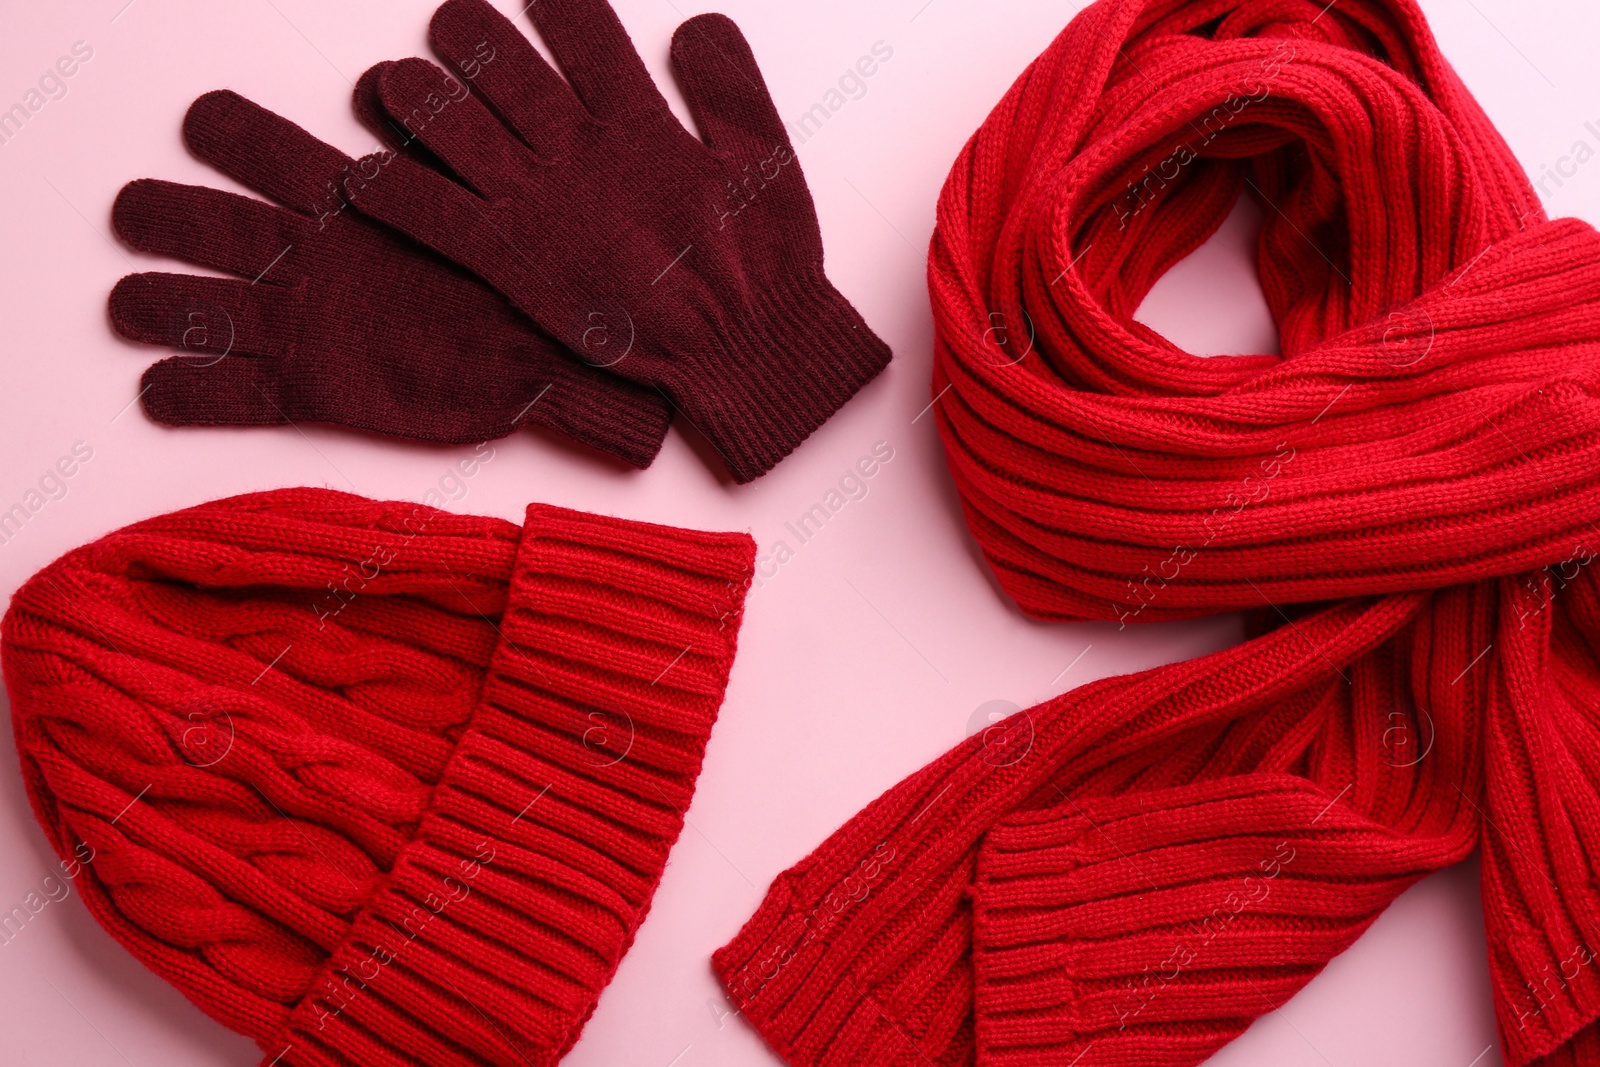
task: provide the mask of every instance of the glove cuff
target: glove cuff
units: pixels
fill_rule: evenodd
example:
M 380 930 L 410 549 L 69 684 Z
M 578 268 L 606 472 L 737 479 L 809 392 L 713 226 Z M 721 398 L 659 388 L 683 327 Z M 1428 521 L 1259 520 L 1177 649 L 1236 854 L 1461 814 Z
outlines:
M 616 457 L 636 468 L 648 468 L 659 450 L 671 421 L 671 407 L 659 391 L 621 378 L 570 357 L 540 371 L 518 423 L 543 425 L 583 444 Z
M 703 359 L 695 360 L 674 373 L 673 394 L 687 417 L 721 454 L 736 482 L 750 482 L 775 466 L 886 366 L 892 357 L 888 345 L 875 335 L 849 301 L 818 274 L 778 292 L 758 292 L 740 317 L 726 317 L 712 327 L 714 337 Z

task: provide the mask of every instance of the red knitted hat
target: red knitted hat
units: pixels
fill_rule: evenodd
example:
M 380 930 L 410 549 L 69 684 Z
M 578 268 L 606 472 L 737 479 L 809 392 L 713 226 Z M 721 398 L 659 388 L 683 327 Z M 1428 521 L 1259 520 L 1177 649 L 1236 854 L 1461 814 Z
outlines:
M 17 592 L 3 625 L 4 668 L 27 792 L 59 855 L 85 861 L 77 882 L 96 919 L 138 958 L 223 1024 L 255 1039 L 271 1064 L 442 1067 L 552 1064 L 570 1048 L 641 922 L 683 819 L 729 672 L 755 548 L 747 535 L 692 532 L 533 504 L 523 526 L 312 488 L 239 496 L 138 523 L 65 555 Z

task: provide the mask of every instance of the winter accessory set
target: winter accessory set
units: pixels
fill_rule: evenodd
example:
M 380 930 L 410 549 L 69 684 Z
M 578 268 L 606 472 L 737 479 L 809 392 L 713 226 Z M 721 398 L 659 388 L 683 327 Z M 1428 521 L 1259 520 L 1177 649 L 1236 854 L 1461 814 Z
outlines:
M 1478 850 L 1500 1047 L 1513 1067 L 1600 1064 L 1600 589 L 1586 568 L 1600 550 L 1600 235 L 1578 220 L 1549 220 L 1509 149 L 1441 54 L 1413 0 L 1096 0 L 1024 73 L 961 152 L 940 197 L 928 273 L 936 329 L 932 405 L 971 532 L 1016 605 L 1039 619 L 1144 622 L 1246 610 L 1254 636 L 1236 649 L 1075 689 L 979 734 L 888 792 L 787 873 L 713 966 L 742 1015 L 791 1066 L 1197 1064 L 1294 994 L 1415 881 Z M 60 557 L 14 594 L 0 644 L 26 790 L 57 853 L 82 860 L 83 898 L 105 930 L 196 1004 L 286 1067 L 550 1065 L 570 1049 L 642 920 L 684 816 L 729 673 L 755 549 L 750 540 L 531 505 L 523 525 L 302 488 L 235 497 L 138 523 Z M 185 351 L 148 368 L 142 396 L 150 417 L 176 426 L 322 422 L 433 442 L 479 442 L 533 423 L 645 468 L 676 414 L 713 445 L 737 483 L 765 474 L 885 366 L 890 352 L 825 276 L 820 230 L 795 154 L 742 34 L 722 15 L 695 16 L 674 33 L 670 60 L 701 137 L 676 122 L 605 0 L 541 0 L 528 10 L 561 73 L 484 0 L 448 0 L 430 26 L 439 59 L 379 63 L 356 86 L 355 110 L 385 147 L 357 161 L 226 90 L 196 100 L 183 125 L 194 154 L 275 202 L 145 179 L 123 189 L 112 216 L 127 243 L 238 276 L 130 275 L 110 295 L 118 332 Z M 1153 282 L 1212 235 L 1243 195 L 1269 206 L 1257 258 L 1284 355 L 1196 359 L 1132 319 Z

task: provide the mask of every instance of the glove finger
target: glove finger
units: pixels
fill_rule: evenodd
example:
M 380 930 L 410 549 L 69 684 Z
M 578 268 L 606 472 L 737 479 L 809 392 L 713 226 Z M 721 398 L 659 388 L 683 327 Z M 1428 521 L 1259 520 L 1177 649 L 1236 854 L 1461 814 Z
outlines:
M 535 152 L 548 154 L 559 142 L 561 132 L 576 125 L 583 117 L 583 106 L 563 78 L 547 63 L 522 32 L 484 0 L 448 0 L 436 12 L 430 24 L 430 39 L 435 53 L 475 88 Z
M 278 365 L 276 361 L 233 355 L 210 364 L 176 356 L 149 366 L 142 378 L 142 403 L 148 415 L 154 420 L 168 425 L 269 425 L 290 422 L 291 418 L 277 397 Z
M 382 79 L 396 63 L 386 60 L 374 65 L 359 77 L 353 93 L 353 107 L 359 121 L 379 138 L 391 152 L 403 152 L 411 159 L 441 173 L 449 174 L 449 168 L 385 109 L 380 90 Z M 378 152 L 364 158 L 355 165 L 359 180 L 370 180 L 389 158 L 388 153 Z
M 125 185 L 116 198 L 112 212 L 113 228 L 126 243 L 141 251 L 170 256 L 267 283 L 282 283 L 291 280 L 287 252 L 314 232 L 314 226 L 305 219 L 262 201 L 218 190 L 142 178 Z
M 595 117 L 609 121 L 650 109 L 671 113 L 622 25 L 606 0 L 540 0 L 529 6 L 535 24 L 579 98 Z
M 353 108 L 358 120 L 388 148 L 396 151 L 404 149 L 416 150 L 420 148 L 405 130 L 384 109 L 379 90 L 381 79 L 393 62 L 386 61 L 375 64 L 362 74 L 357 82 L 352 95 Z
M 297 125 L 229 90 L 217 90 L 198 97 L 186 113 L 183 128 L 185 140 L 194 154 L 240 182 L 295 211 L 316 218 L 338 211 L 342 204 L 337 185 L 353 163 L 344 153 L 316 138 Z
M 387 64 L 377 83 L 385 110 L 410 136 L 415 137 L 466 183 L 488 199 L 508 196 L 515 190 L 516 178 L 532 161 L 527 149 L 466 85 L 424 59 L 409 59 Z
M 239 280 L 164 273 L 144 273 L 125 276 L 115 285 L 108 300 L 111 322 L 119 334 L 135 341 L 183 349 L 193 355 L 177 357 L 198 364 L 213 363 L 227 355 L 284 356 L 291 350 L 295 317 L 294 296 L 284 289 L 255 285 Z
M 346 184 L 351 204 L 364 214 L 397 229 L 493 284 L 498 267 L 509 255 L 525 261 L 527 256 L 512 245 L 508 236 L 492 224 L 487 203 L 469 189 L 404 154 L 388 153 L 386 157 L 368 156 L 357 162 L 358 175 Z
M 746 39 L 731 19 L 719 14 L 703 14 L 685 21 L 674 33 L 670 54 L 673 70 L 704 140 L 718 153 L 767 159 L 790 142 Z

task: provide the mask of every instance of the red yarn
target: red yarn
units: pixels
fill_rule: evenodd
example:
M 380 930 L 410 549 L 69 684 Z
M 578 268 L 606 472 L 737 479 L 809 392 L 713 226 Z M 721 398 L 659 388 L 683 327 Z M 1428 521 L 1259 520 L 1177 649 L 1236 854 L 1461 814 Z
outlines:
M 1249 608 L 1260 636 L 1223 654 L 1081 687 L 978 736 L 891 790 L 775 883 L 767 902 L 715 963 L 745 1014 L 795 1067 L 854 1064 L 1196 1064 L 1296 992 L 1410 884 L 1479 848 L 1494 997 L 1506 1062 L 1557 1067 L 1600 1061 L 1600 589 L 1587 566 L 1600 550 L 1600 237 L 1581 221 L 1548 221 L 1509 150 L 1442 57 L 1412 0 L 1101 0 L 1083 12 L 1023 75 L 960 155 L 941 198 L 928 275 L 936 321 L 935 410 L 970 526 L 1007 591 L 1040 618 L 1151 621 Z M 1264 204 L 1258 268 L 1285 354 L 1196 359 L 1131 319 L 1156 278 L 1213 234 L 1242 194 Z
M 133 954 L 220 1022 L 256 1040 L 273 1067 L 548 1067 L 571 1047 L 644 916 L 686 811 L 731 663 L 755 547 L 744 534 L 698 533 L 534 504 L 524 525 L 302 488 L 231 498 L 138 523 L 65 555 L 22 586 L 3 622 L 3 663 L 24 777 L 36 814 L 59 854 L 83 861 L 77 884 L 96 919 Z

